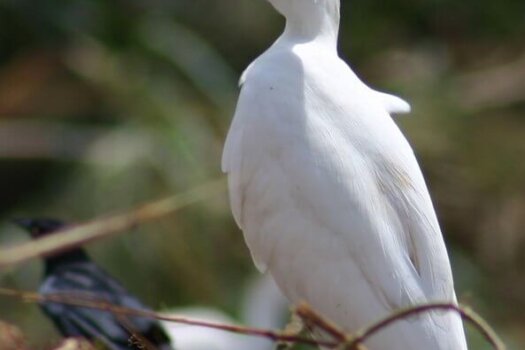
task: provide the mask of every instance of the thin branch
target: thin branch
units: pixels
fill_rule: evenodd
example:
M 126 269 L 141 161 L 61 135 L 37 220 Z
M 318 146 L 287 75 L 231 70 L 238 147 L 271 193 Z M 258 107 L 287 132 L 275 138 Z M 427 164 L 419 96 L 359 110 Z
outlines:
M 312 339 L 297 335 L 292 335 L 277 331 L 232 325 L 221 324 L 210 322 L 193 320 L 181 317 L 171 316 L 151 311 L 132 309 L 113 305 L 103 301 L 81 298 L 70 293 L 53 294 L 44 296 L 36 293 L 0 288 L 0 295 L 21 299 L 27 302 L 52 302 L 82 307 L 92 308 L 126 316 L 136 316 L 173 322 L 183 324 L 211 328 L 236 333 L 267 338 L 275 342 L 279 341 L 314 346 L 321 346 L 332 349 L 359 350 L 363 349 L 365 341 L 394 323 L 424 313 L 434 311 L 453 311 L 458 313 L 465 319 L 473 324 L 478 330 L 496 350 L 506 350 L 505 346 L 495 332 L 482 317 L 469 308 L 451 303 L 441 303 L 427 304 L 401 310 L 353 335 L 349 333 L 344 333 L 335 325 L 318 314 L 305 304 L 301 304 L 298 308 L 297 314 L 328 332 L 336 339 L 335 341 L 319 340 Z
M 322 346 L 330 348 L 336 347 L 339 343 L 330 341 L 316 340 L 300 336 L 286 334 L 276 331 L 239 326 L 222 324 L 210 322 L 193 320 L 182 317 L 172 316 L 168 316 L 164 314 L 146 310 L 140 310 L 127 308 L 113 305 L 104 301 L 86 299 L 85 296 L 81 298 L 76 295 L 62 293 L 58 294 L 42 295 L 31 292 L 25 292 L 4 288 L 0 288 L 0 295 L 8 297 L 14 297 L 29 302 L 38 303 L 51 302 L 81 307 L 91 308 L 126 316 L 135 316 L 172 322 L 188 325 L 198 326 L 221 330 L 229 332 L 267 338 L 273 341 L 278 341 L 289 342 L 313 346 Z
M 496 350 L 505 350 L 506 348 L 504 344 L 493 329 L 488 324 L 484 319 L 468 307 L 466 307 L 449 303 L 432 303 L 399 310 L 388 317 L 375 324 L 360 331 L 351 339 L 346 348 L 351 350 L 356 349 L 358 344 L 362 344 L 366 340 L 382 330 L 396 322 L 409 318 L 422 313 L 426 313 L 430 311 L 453 311 L 458 313 L 466 320 L 473 324 L 478 330 L 494 348 Z
M 46 256 L 61 251 L 65 251 L 78 246 L 130 229 L 139 224 L 161 218 L 185 207 L 211 197 L 220 193 L 225 189 L 223 179 L 210 182 L 183 193 L 149 203 L 127 213 L 99 219 L 63 230 L 59 233 L 14 246 L 0 249 L 0 269 L 27 261 L 38 256 Z
M 306 303 L 302 301 L 297 307 L 294 312 L 305 321 L 310 323 L 316 326 L 320 329 L 324 331 L 335 339 L 339 342 L 343 342 L 347 340 L 347 335 L 336 325 L 330 321 L 324 318 L 318 314 Z

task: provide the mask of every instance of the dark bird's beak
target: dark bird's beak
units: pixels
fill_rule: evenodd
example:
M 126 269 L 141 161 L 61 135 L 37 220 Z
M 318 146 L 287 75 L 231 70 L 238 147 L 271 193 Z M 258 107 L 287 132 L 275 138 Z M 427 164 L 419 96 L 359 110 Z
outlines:
M 13 223 L 26 231 L 34 238 L 39 238 L 57 231 L 64 227 L 64 222 L 56 219 L 44 218 L 16 218 L 11 220 Z
M 12 223 L 28 231 L 31 231 L 34 226 L 34 220 L 25 218 L 15 218 L 10 220 Z

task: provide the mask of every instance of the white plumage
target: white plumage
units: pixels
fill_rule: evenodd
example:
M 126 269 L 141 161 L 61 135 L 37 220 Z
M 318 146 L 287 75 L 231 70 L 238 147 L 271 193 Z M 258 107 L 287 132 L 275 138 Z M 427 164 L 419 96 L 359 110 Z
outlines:
M 174 349 L 181 350 L 270 350 L 274 348 L 274 343 L 270 340 L 265 338 L 233 333 L 205 327 L 162 321 L 163 326 L 170 336 Z M 288 314 L 288 309 L 286 301 L 270 276 L 264 275 L 249 282 L 242 301 L 242 317 L 243 325 L 261 329 L 277 329 L 282 328 Z M 237 323 L 232 317 L 220 310 L 202 306 L 192 306 L 164 311 L 163 314 L 167 316 L 185 317 L 189 319 L 229 325 L 233 325 Z
M 389 113 L 409 112 L 409 105 L 397 97 L 375 91 L 366 86 L 338 56 L 336 47 L 339 23 L 339 0 L 269 0 L 287 19 L 285 31 L 277 41 L 248 67 L 241 80 L 242 87 L 235 115 L 226 142 L 223 157 L 223 169 L 228 175 L 231 205 L 234 217 L 242 230 L 257 267 L 270 273 L 291 302 L 306 300 L 318 311 L 349 331 L 355 331 L 385 317 L 397 309 L 427 302 L 456 300 L 448 256 L 425 182 L 411 148 Z M 434 312 L 392 325 L 365 343 L 370 350 L 463 350 L 467 348 L 461 319 L 457 314 Z

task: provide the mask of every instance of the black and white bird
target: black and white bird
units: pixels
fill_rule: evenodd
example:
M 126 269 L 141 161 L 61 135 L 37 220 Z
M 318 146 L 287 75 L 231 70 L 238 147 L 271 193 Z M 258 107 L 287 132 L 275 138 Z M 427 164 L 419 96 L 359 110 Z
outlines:
M 55 303 L 45 302 L 40 304 L 45 314 L 51 318 L 58 329 L 66 337 L 82 337 L 100 344 L 111 350 L 149 349 L 172 350 L 170 339 L 158 321 L 144 318 L 127 316 L 124 318 L 102 310 Z M 82 248 L 76 248 L 44 258 L 44 277 L 38 292 L 43 295 L 54 295 L 63 293 L 69 296 L 77 295 L 84 299 L 103 301 L 118 306 L 135 309 L 148 310 L 143 304 L 110 275 L 93 262 Z M 18 219 L 14 221 L 29 232 L 34 239 L 51 234 L 67 226 L 62 221 L 51 219 Z

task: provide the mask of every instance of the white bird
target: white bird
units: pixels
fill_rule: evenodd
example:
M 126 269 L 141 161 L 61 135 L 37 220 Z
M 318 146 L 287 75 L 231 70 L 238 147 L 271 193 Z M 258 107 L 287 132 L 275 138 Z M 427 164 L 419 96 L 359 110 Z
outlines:
M 243 344 L 247 336 L 235 334 L 220 330 L 200 326 L 188 325 L 165 321 L 162 321 L 163 326 L 170 336 L 174 348 L 180 350 L 230 350 L 241 349 L 240 345 Z M 219 310 L 202 306 L 198 307 L 190 307 L 174 309 L 163 312 L 164 316 L 171 316 L 182 317 L 197 321 L 202 321 L 215 323 L 219 324 L 234 325 L 235 321 L 230 316 Z
M 174 348 L 178 350 L 270 350 L 274 348 L 273 342 L 269 339 L 246 335 L 238 334 L 210 328 L 163 321 L 161 322 L 173 341 Z M 249 282 L 245 291 L 242 302 L 242 317 L 243 325 L 261 329 L 281 329 L 288 314 L 287 302 L 270 275 L 263 275 Z M 164 311 L 163 315 L 185 317 L 192 320 L 206 321 L 220 324 L 233 325 L 237 323 L 232 317 L 220 310 L 203 306 L 193 306 Z
M 425 182 L 411 147 L 389 114 L 409 111 L 409 105 L 397 97 L 375 91 L 365 85 L 339 57 L 337 52 L 340 0 L 268 0 L 286 19 L 285 31 L 272 46 L 251 64 L 241 78 L 242 89 L 223 153 L 222 168 L 227 173 L 233 215 L 242 230 L 257 267 L 270 273 L 291 302 L 306 301 L 316 310 L 351 332 L 378 321 L 400 308 L 436 301 L 456 302 L 450 263 L 439 226 Z M 456 313 L 433 312 L 394 324 L 368 340 L 365 344 L 370 350 L 467 350 L 461 318 Z

